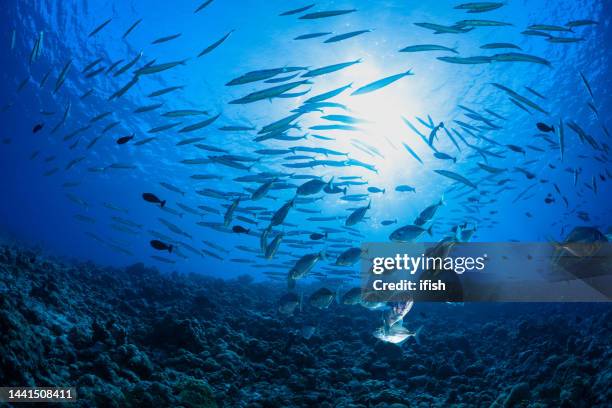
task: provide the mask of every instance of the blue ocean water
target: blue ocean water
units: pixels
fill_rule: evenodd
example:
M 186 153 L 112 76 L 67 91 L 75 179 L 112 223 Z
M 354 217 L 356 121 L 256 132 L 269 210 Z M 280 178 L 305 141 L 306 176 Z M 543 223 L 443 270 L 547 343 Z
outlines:
M 286 271 L 300 255 L 325 250 L 331 259 L 314 269 L 324 279 L 325 267 L 342 251 L 326 240 L 310 241 L 308 234 L 335 228 L 328 238 L 347 239 L 352 247 L 364 242 L 387 241 L 390 233 L 401 225 L 411 224 L 423 209 L 445 198 L 432 223 L 433 236 L 421 238 L 436 242 L 465 221 L 476 227 L 475 242 L 561 240 L 574 226 L 594 226 L 608 233 L 611 195 L 609 137 L 604 130 L 610 113 L 610 3 L 602 1 L 513 1 L 496 10 L 480 14 L 454 8 L 458 2 L 336 1 L 322 3 L 300 14 L 279 17 L 279 13 L 304 5 L 296 2 L 214 1 L 196 14 L 197 2 L 8 2 L 2 10 L 2 113 L 0 226 L 7 237 L 41 247 L 53 254 L 118 266 L 141 261 L 167 271 L 196 272 L 228 277 L 246 273 L 265 279 L 266 263 L 286 263 Z M 279 232 L 304 243 L 294 247 L 281 243 L 278 256 L 270 261 L 258 257 L 259 237 L 269 222 L 261 212 L 275 211 L 295 195 L 295 188 L 271 190 L 268 197 L 251 203 L 248 190 L 261 184 L 235 182 L 236 177 L 278 171 L 278 181 L 299 185 L 306 181 L 291 176 L 308 174 L 339 182 L 340 177 L 357 176 L 368 185 L 348 187 L 348 194 L 369 194 L 360 202 L 343 201 L 342 194 L 316 194 L 322 199 L 290 209 L 285 225 L 274 227 L 269 239 Z M 290 92 L 309 91 L 302 96 L 264 100 L 248 104 L 227 104 L 232 100 L 277 84 L 260 81 L 237 86 L 225 86 L 231 80 L 251 71 L 297 66 L 309 69 L 355 60 L 360 63 L 314 79 Z M 352 83 L 352 88 L 332 99 L 348 109 L 328 108 L 303 114 L 286 134 L 307 137 L 296 141 L 253 141 L 259 129 L 289 115 L 310 97 Z M 330 148 L 376 168 L 375 172 L 359 166 L 288 168 L 286 156 L 257 155 L 256 149 L 288 149 L 298 146 Z M 187 165 L 180 161 L 220 154 L 177 143 L 191 137 L 204 138 L 199 142 L 258 160 L 248 171 L 217 164 Z M 431 132 L 416 117 L 457 130 L 470 144 L 500 155 L 483 157 L 456 137 L 460 151 L 441 129 L 433 146 L 457 160 L 441 160 L 401 118 L 409 119 L 426 137 Z M 436 57 L 491 55 L 509 51 L 544 57 L 551 65 L 523 62 L 493 62 L 473 65 L 444 62 Z M 534 23 L 561 26 L 576 19 L 597 21 L 568 31 L 545 31 L 550 36 L 581 38 L 579 42 L 557 43 L 521 33 Z M 466 18 L 507 22 L 503 27 L 478 27 L 461 34 L 439 34 L 414 24 L 425 22 L 450 26 Z M 222 223 L 226 208 L 239 193 L 246 194 L 237 208 L 262 207 L 246 213 L 236 212 L 229 226 L 240 225 L 252 231 L 248 235 L 202 227 L 197 222 Z M 183 248 L 168 255 L 151 248 L 152 230 L 199 249 L 211 251 L 224 260 Z M 142 66 L 184 60 L 183 64 L 157 74 L 143 75 L 122 97 L 108 98 L 136 77 L 134 72 Z M 321 117 L 337 114 L 363 119 L 359 131 L 311 130 L 312 126 L 338 124 Z M 413 74 L 369 94 L 353 96 L 349 93 L 369 82 L 410 70 Z M 320 32 L 339 34 L 366 29 L 372 31 L 336 43 L 323 43 L 331 35 L 296 41 L 298 35 Z M 539 122 L 558 127 L 559 120 L 564 121 L 565 151 L 561 161 L 557 132 L 541 134 L 535 126 Z M 350 230 L 342 228 L 350 210 L 372 202 L 365 219 Z M 501 84 L 536 103 L 546 114 L 523 104 L 527 111 L 511 101 L 508 94 L 491 83 Z M 358 11 L 339 16 L 310 20 L 297 18 L 308 12 L 354 8 Z M 142 192 L 155 193 L 182 216 L 173 215 L 141 199 Z M 403 47 L 421 44 L 438 44 L 458 51 L 398 52 Z M 479 186 L 474 190 L 434 172 L 443 169 L 460 174 Z M 206 110 L 209 115 L 168 118 L 161 113 L 185 109 Z M 112 228 L 114 215 L 141 225 L 126 232 Z M 180 133 L 180 129 L 219 114 L 213 124 L 194 132 Z M 195 208 L 202 204 L 217 209 L 219 214 L 198 210 L 202 215 L 185 213 L 176 202 Z M 597 142 L 596 149 L 566 125 L 573 121 Z M 482 44 L 501 42 L 514 44 L 522 50 L 481 49 Z M 177 235 L 159 221 L 161 216 L 192 236 Z M 222 199 L 202 196 L 195 191 L 207 188 L 226 194 Z M 210 52 L 198 58 L 199 52 L 231 32 L 227 39 Z M 54 92 L 60 72 L 71 61 L 64 85 Z M 505 172 L 493 176 L 476 165 L 484 162 Z M 113 75 L 142 51 L 142 57 L 125 73 Z M 153 91 L 173 86 L 182 88 L 161 96 L 148 97 Z M 200 181 L 189 178 L 194 174 L 214 174 L 223 178 Z M 221 131 L 220 126 L 252 126 L 250 131 Z M 133 113 L 138 107 L 161 103 L 159 108 L 143 113 Z M 149 129 L 177 122 L 175 127 L 152 135 Z M 491 127 L 458 105 L 469 108 L 495 125 Z M 186 194 L 169 191 L 158 183 L 172 183 Z M 411 185 L 417 192 L 395 192 L 397 185 Z M 337 157 L 295 152 L 323 160 L 341 160 Z M 119 146 L 115 140 L 132 133 L 135 139 Z M 177 38 L 155 45 L 153 40 L 181 33 Z M 402 143 L 409 145 L 424 163 L 414 159 Z M 88 34 L 109 18 L 110 22 L 93 36 Z M 330 221 L 310 221 L 307 217 L 338 217 Z M 137 20 L 143 20 L 123 39 L 124 32 Z M 385 193 L 369 193 L 367 187 L 385 188 Z M 227 253 L 206 245 L 203 240 L 222 246 Z M 128 169 L 108 168 L 114 163 L 128 164 Z M 141 146 L 135 143 L 155 135 L 156 139 Z M 32 60 L 32 50 L 41 35 L 40 47 Z M 157 261 L 152 255 L 165 256 L 172 264 Z M 111 113 L 93 124 L 91 119 L 106 112 Z M 84 73 L 84 67 L 100 58 L 100 62 Z M 524 153 L 512 151 L 507 144 L 524 148 Z M 252 220 L 256 225 L 236 219 L 237 214 Z M 589 81 L 592 99 L 580 75 Z M 113 122 L 120 123 L 103 134 L 103 129 Z M 516 166 L 535 175 L 530 180 Z M 316 214 L 298 212 L 298 208 L 321 212 Z M 397 221 L 396 225 L 381 225 L 383 220 Z M 126 211 L 108 209 L 106 202 Z M 121 60 L 111 73 L 106 69 Z M 99 75 L 87 76 L 103 66 Z M 45 125 L 33 134 L 35 124 Z M 293 230 L 307 233 L 291 236 Z

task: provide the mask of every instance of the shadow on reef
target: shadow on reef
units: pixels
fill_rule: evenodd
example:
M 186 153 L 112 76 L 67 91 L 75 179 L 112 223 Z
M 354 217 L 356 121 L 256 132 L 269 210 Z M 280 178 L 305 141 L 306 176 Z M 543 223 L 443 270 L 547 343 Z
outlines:
M 132 407 L 161 406 L 207 407 L 427 407 L 431 406 L 536 407 L 605 407 L 612 399 L 612 308 L 605 304 L 490 304 L 453 307 L 445 304 L 416 304 L 404 320 L 410 328 L 424 326 L 419 345 L 411 339 L 400 346 L 379 341 L 372 334 L 381 322 L 381 312 L 334 303 L 324 311 L 305 305 L 289 318 L 278 313 L 278 301 L 285 292 L 281 284 L 253 282 L 248 276 L 230 281 L 197 275 L 162 274 L 139 263 L 125 269 L 102 268 L 89 263 L 74 263 L 47 257 L 26 249 L 0 246 L 0 383 L 5 386 L 76 386 L 80 400 L 75 406 Z M 304 288 L 306 295 L 318 288 Z

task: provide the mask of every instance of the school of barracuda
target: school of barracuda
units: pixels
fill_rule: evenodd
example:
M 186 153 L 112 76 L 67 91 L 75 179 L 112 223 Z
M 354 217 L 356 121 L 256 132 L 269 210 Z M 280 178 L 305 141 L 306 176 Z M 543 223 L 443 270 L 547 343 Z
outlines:
M 372 220 L 367 214 L 377 203 L 377 197 L 390 191 L 410 196 L 419 194 L 419 188 L 408 184 L 389 186 L 369 184 L 368 177 L 380 171 L 363 157 L 383 157 L 376 144 L 390 142 L 381 137 L 374 142 L 359 127 L 369 119 L 353 116 L 350 105 L 333 101 L 340 94 L 358 98 L 373 92 L 383 93 L 397 81 L 412 81 L 426 73 L 407 68 L 368 83 L 350 76 L 352 66 L 369 63 L 363 55 L 324 66 L 264 66 L 227 81 L 226 87 L 253 89 L 230 101 L 224 112 L 190 106 L 165 107 L 163 96 L 187 91 L 180 83 L 152 92 L 131 108 L 133 115 L 151 115 L 151 128 L 131 130 L 115 117 L 114 109 L 88 114 L 89 121 L 72 122 L 75 101 L 67 101 L 59 111 L 41 105 L 42 120 L 34 124 L 32 133 L 48 132 L 50 138 L 61 139 L 74 158 L 60 164 L 54 155 L 43 156 L 43 151 L 33 150 L 30 160 L 44 160 L 46 178 L 84 165 L 91 174 L 136 170 L 137 164 L 121 162 L 101 163 L 90 160 L 98 145 L 110 141 L 118 149 L 161 143 L 173 144 L 185 154 L 179 165 L 195 169 L 185 190 L 165 178 L 137 194 L 142 206 L 159 206 L 159 216 L 145 225 L 130 218 L 129 211 L 111 202 L 89 203 L 78 195 L 81 180 L 64 181 L 66 196 L 79 210 L 73 217 L 86 225 L 101 222 L 84 213 L 89 206 L 103 206 L 109 210 L 107 221 L 117 233 L 129 236 L 135 245 L 149 245 L 153 261 L 171 265 L 193 255 L 261 268 L 269 279 L 287 281 L 289 291 L 280 301 L 279 312 L 290 315 L 303 301 L 295 289 L 299 280 L 310 276 L 337 287 L 333 290 L 323 287 L 308 297 L 309 305 L 324 310 L 336 299 L 340 303 L 380 309 L 381 305 L 361 301 L 359 287 L 338 293 L 339 289 L 357 277 L 355 266 L 364 256 L 360 245 Z M 405 139 L 395 149 L 405 150 L 405 160 L 417 166 L 426 166 L 414 146 L 426 146 L 438 165 L 429 168 L 431 181 L 448 185 L 443 197 L 423 209 L 414 221 L 399 213 L 376 222 L 387 229 L 390 242 L 411 242 L 427 238 L 467 242 L 482 228 L 494 228 L 495 203 L 503 199 L 516 201 L 534 199 L 538 185 L 553 184 L 542 205 L 561 201 L 568 211 L 589 222 L 589 215 L 580 208 L 583 201 L 572 202 L 572 196 L 530 168 L 545 151 L 558 151 L 559 162 L 548 164 L 550 171 L 566 173 L 576 187 L 598 194 L 598 185 L 610 178 L 609 133 L 599 115 L 596 97 L 583 73 L 575 79 L 584 83 L 584 99 L 599 121 L 600 129 L 587 131 L 577 120 L 561 118 L 546 109 L 546 96 L 531 87 L 515 90 L 501 83 L 481 84 L 505 95 L 514 108 L 534 114 L 530 126 L 536 134 L 528 144 L 502 137 L 506 121 L 513 120 L 490 109 L 465 103 L 458 106 L 461 115 L 438 122 L 429 117 L 400 117 L 405 127 Z M 451 25 L 414 21 L 414 30 L 430 30 L 440 35 L 440 44 L 411 44 L 397 51 L 401 53 L 429 52 L 433 63 L 462 64 L 552 64 L 542 56 L 525 54 L 518 45 L 504 42 L 481 44 L 482 55 L 464 55 L 460 48 L 444 45 L 449 37 L 469 36 L 471 31 L 503 26 L 536 40 L 561 46 L 586 40 L 578 34 L 583 27 L 598 24 L 590 20 L 563 21 L 560 25 L 538 24 L 517 28 L 512 23 L 471 17 L 504 7 L 502 2 L 475 2 L 456 5 L 457 12 L 469 16 Z M 17 94 L 32 81 L 41 91 L 61 95 L 64 83 L 78 76 L 83 83 L 104 75 L 117 86 L 105 96 L 93 88 L 83 90 L 80 101 L 96 95 L 111 102 L 125 99 L 134 85 L 204 58 L 214 58 L 214 51 L 232 38 L 239 28 L 225 32 L 195 55 L 183 55 L 171 61 L 159 61 L 140 52 L 117 60 L 73 61 L 70 56 L 40 78 L 27 77 L 17 86 Z M 306 32 L 290 41 L 317 46 L 342 41 L 367 41 L 372 26 L 346 32 L 336 30 L 333 22 L 360 12 L 356 9 L 327 9 L 315 3 L 280 13 L 276 18 L 329 21 L 329 32 Z M 241 122 L 227 120 L 233 105 L 272 104 L 279 98 L 298 101 L 290 111 L 258 128 L 246 118 Z M 402 328 L 400 323 L 413 304 L 409 303 L 389 308 L 384 326 L 373 335 L 396 344 L 418 334 Z M 592 154 L 581 159 L 600 161 L 601 172 L 583 175 L 580 165 L 564 164 L 564 159 L 577 143 L 590 147 Z M 253 243 L 230 248 L 200 237 L 204 230 L 249 236 Z M 122 240 L 85 231 L 85 235 L 111 250 L 131 255 L 130 248 Z M 230 151 L 221 143 L 211 143 L 211 127 L 218 134 L 239 134 L 244 141 L 241 151 Z M 345 84 L 315 95 L 310 86 L 339 73 L 348 79 Z M 28 60 L 31 67 L 44 55 L 43 32 L 38 33 Z M 443 220 L 435 217 L 449 199 L 454 203 L 453 216 Z M 181 32 L 150 39 L 152 45 L 181 40 Z M 350 137 L 355 151 L 340 150 L 335 146 L 338 137 Z M 108 18 L 84 36 L 94 37 L 115 22 Z M 146 21 L 138 19 L 125 29 L 122 39 L 128 42 L 130 34 Z M 345 203 L 345 213 L 325 209 L 328 201 Z M 209 0 L 195 8 L 196 19 L 215 3 Z M 306 221 L 299 225 L 290 222 L 293 213 L 302 213 Z M 201 206 L 186 205 L 184 196 L 196 197 Z M 299 124 L 305 117 L 318 123 L 305 129 Z M 510 156 L 517 165 L 497 164 Z M 12 32 L 12 46 L 20 33 Z M 246 252 L 246 257 L 234 257 L 236 252 Z

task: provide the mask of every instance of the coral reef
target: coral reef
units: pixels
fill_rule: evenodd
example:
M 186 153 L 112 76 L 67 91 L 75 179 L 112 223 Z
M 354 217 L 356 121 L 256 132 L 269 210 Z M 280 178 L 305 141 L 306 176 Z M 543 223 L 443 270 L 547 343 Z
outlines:
M 255 282 L 248 278 L 226 280 L 198 275 L 162 274 L 139 263 L 123 270 L 50 258 L 26 249 L 0 246 L 0 383 L 5 386 L 76 386 L 79 400 L 74 406 L 133 407 L 158 406 L 207 407 L 428 407 L 432 406 L 483 407 L 605 407 L 612 399 L 612 306 L 605 304 L 497 304 L 453 306 L 445 304 L 416 304 L 403 322 L 412 329 L 423 326 L 419 345 L 411 338 L 400 346 L 379 341 L 371 334 L 381 324 L 381 312 L 334 303 L 325 311 L 305 304 L 289 317 L 278 313 L 278 299 L 287 291 L 279 283 Z M 298 287 L 308 295 L 318 287 Z

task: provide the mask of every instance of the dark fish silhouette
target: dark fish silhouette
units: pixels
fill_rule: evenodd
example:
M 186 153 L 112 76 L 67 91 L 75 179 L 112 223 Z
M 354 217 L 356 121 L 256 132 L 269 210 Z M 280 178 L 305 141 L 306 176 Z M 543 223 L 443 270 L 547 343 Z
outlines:
M 133 139 L 135 135 L 133 134 L 125 136 L 123 136 L 116 140 L 116 143 L 119 145 L 125 144 L 126 143 Z
M 327 238 L 327 233 L 323 234 L 319 233 L 313 233 L 310 235 L 310 239 L 313 240 L 319 240 L 325 238 Z
M 35 125 L 32 130 L 32 133 L 36 133 L 42 129 L 44 125 L 43 123 L 39 123 Z
M 166 200 L 161 200 L 155 195 L 151 193 L 143 193 L 142 196 L 144 200 L 151 203 L 158 204 L 163 208 L 166 204 Z
M 539 122 L 536 125 L 539 130 L 543 132 L 554 132 L 554 126 L 549 126 L 543 123 Z
M 157 240 L 151 240 L 150 243 L 151 247 L 152 247 L 157 250 L 166 250 L 171 253 L 173 248 L 173 245 L 164 243 L 164 242 Z
M 236 233 L 248 233 L 249 231 L 249 230 L 239 225 L 236 225 L 232 227 L 232 231 Z

